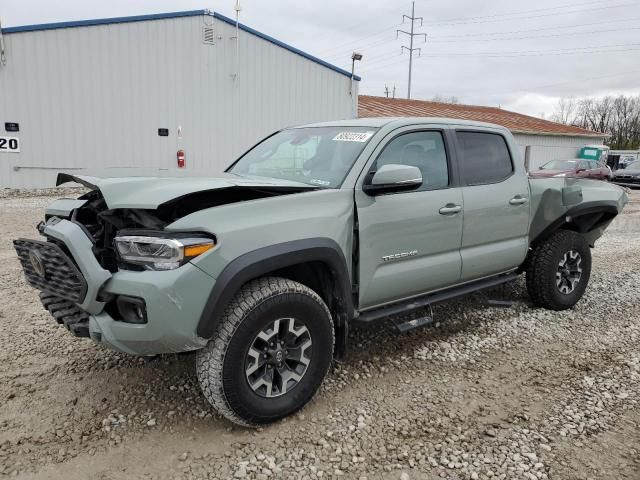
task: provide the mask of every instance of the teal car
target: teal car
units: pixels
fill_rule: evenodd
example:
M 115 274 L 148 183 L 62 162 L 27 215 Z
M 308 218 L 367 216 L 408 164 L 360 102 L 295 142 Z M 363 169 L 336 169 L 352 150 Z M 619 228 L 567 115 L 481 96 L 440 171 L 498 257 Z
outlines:
M 59 199 L 47 208 L 38 239 L 18 239 L 13 242 L 29 284 L 39 290 L 43 306 L 72 333 L 118 351 L 139 355 L 196 351 L 196 369 L 205 397 L 221 415 L 243 426 L 277 421 L 302 407 L 317 391 L 333 359 L 346 355 L 349 331 L 353 327 L 363 328 L 403 313 L 513 280 L 523 273 L 533 305 L 556 310 L 569 309 L 580 300 L 588 284 L 591 267 L 591 248 L 628 200 L 624 190 L 616 185 L 578 178 L 528 178 L 520 150 L 509 131 L 497 125 L 448 119 L 414 118 L 406 119 L 362 119 L 306 125 L 276 132 L 245 153 L 218 178 L 133 178 L 107 179 L 59 174 L 58 184 L 74 181 L 91 190 L 77 199 Z M 430 316 L 396 324 L 399 332 L 429 324 Z

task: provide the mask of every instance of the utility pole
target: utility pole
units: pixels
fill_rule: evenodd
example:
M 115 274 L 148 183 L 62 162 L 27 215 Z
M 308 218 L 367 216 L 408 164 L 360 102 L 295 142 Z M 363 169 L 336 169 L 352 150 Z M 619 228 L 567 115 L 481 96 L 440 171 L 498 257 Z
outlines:
M 389 98 L 391 93 L 393 98 L 395 99 L 396 93 L 396 87 L 394 83 L 392 91 L 389 89 L 388 85 L 385 84 L 385 94 L 386 98 Z
M 411 16 L 403 15 L 402 19 L 404 24 L 405 19 L 409 20 L 411 23 L 410 31 L 398 30 L 396 32 L 396 38 L 398 38 L 400 33 L 402 33 L 409 36 L 410 40 L 410 47 L 401 46 L 401 51 L 403 54 L 406 49 L 409 53 L 409 65 L 407 98 L 410 99 L 411 95 L 412 68 L 413 52 L 418 51 L 419 56 L 421 53 L 421 48 L 414 48 L 414 37 L 419 36 L 424 37 L 425 44 L 426 42 L 427 33 L 414 33 L 414 28 L 416 20 L 420 20 L 420 26 L 423 26 L 423 17 L 415 17 L 415 2 L 412 2 L 412 11 Z

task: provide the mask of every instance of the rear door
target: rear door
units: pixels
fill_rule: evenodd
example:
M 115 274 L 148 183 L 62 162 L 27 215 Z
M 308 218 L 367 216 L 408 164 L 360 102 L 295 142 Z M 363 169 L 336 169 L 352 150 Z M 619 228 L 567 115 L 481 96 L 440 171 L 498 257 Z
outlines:
M 499 131 L 473 130 L 456 130 L 458 162 L 460 166 L 463 189 L 464 219 L 462 242 L 461 246 L 462 268 L 461 281 L 468 281 L 508 271 L 520 265 L 525 258 L 528 248 L 529 208 L 529 185 L 523 162 L 514 162 L 517 157 L 517 146 Z
M 363 310 L 442 288 L 457 283 L 460 278 L 461 262 L 460 249 L 462 233 L 462 194 L 453 164 L 446 130 L 413 126 L 396 130 L 383 140 L 374 152 L 370 164 L 363 173 L 355 192 L 359 238 L 359 305 Z M 415 191 L 369 196 L 361 190 L 363 180 L 384 164 L 404 164 L 418 167 L 422 171 L 423 185 Z
M 606 163 L 606 162 L 601 160 L 598 163 L 596 178 L 603 180 L 609 179 L 610 173 L 609 169 Z
M 580 160 L 577 166 L 577 176 L 585 178 L 593 178 L 598 176 L 597 162 L 594 161 Z

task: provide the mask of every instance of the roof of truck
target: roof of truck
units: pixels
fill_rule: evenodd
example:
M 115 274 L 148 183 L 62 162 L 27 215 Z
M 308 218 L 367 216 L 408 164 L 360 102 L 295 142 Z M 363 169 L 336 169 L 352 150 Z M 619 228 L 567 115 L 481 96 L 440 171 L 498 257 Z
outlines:
M 487 122 L 503 126 L 516 133 L 543 135 L 577 136 L 606 138 L 606 134 L 569 125 L 562 124 L 494 107 L 445 103 L 429 101 L 408 99 L 402 99 L 360 95 L 359 99 L 358 113 L 360 118 L 379 117 L 444 117 L 454 119 Z
M 391 123 L 395 123 L 397 127 L 405 125 L 424 124 L 455 125 L 483 127 L 505 129 L 501 125 L 485 122 L 461 119 L 438 117 L 372 117 L 368 118 L 362 118 L 332 121 L 322 122 L 299 126 L 295 128 L 312 127 L 361 127 L 380 128 Z

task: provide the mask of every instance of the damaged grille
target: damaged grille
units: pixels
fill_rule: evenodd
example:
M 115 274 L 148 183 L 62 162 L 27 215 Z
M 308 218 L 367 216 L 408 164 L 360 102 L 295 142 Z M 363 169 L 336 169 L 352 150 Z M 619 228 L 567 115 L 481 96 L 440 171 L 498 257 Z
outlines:
M 63 324 L 71 333 L 78 337 L 89 337 L 89 317 L 87 313 L 83 311 L 76 305 L 72 302 L 46 292 L 41 292 L 40 297 L 42 304 L 50 313 L 59 324 Z
M 35 240 L 19 239 L 13 242 L 27 280 L 31 286 L 42 291 L 48 292 L 67 300 L 78 303 L 82 302 L 86 296 L 87 286 L 85 279 L 73 262 L 57 244 Z

